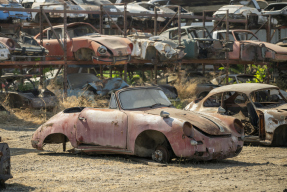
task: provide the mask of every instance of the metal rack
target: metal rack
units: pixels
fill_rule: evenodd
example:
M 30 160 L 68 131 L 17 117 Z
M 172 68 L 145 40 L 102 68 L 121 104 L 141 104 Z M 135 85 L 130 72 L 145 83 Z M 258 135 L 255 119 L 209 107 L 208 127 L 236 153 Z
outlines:
M 44 26 L 49 27 L 53 30 L 53 26 L 46 15 L 46 13 L 64 13 L 64 43 L 62 44 L 59 38 L 56 33 L 55 35 L 59 43 L 64 51 L 64 59 L 60 61 L 8 61 L 0 62 L 0 73 L 2 70 L 2 68 L 21 68 L 25 66 L 41 67 L 55 65 L 64 66 L 64 92 L 67 93 L 67 69 L 68 65 L 95 65 L 90 61 L 67 61 L 67 49 L 66 45 L 67 39 L 66 33 L 67 29 L 67 13 L 98 14 L 100 15 L 100 23 L 98 31 L 102 34 L 103 32 L 103 18 L 106 14 L 108 17 L 122 34 L 125 38 L 127 35 L 127 16 L 145 16 L 154 17 L 154 35 L 158 35 L 157 17 L 163 17 L 170 18 L 169 22 L 160 30 L 163 31 L 173 19 L 177 19 L 180 24 L 182 19 L 198 19 L 202 20 L 203 26 L 205 26 L 205 22 L 215 20 L 219 21 L 218 24 L 222 22 L 226 22 L 226 29 L 228 34 L 230 22 L 235 23 L 241 23 L 245 24 L 245 29 L 248 29 L 248 19 L 239 20 L 235 19 L 229 19 L 229 15 L 227 10 L 226 16 L 221 19 L 206 16 L 207 11 L 203 11 L 202 16 L 190 15 L 181 15 L 181 6 L 177 6 L 178 8 L 178 12 L 174 14 L 160 14 L 156 12 L 156 8 L 154 14 L 133 13 L 129 13 L 126 8 L 126 4 L 124 4 L 124 12 L 122 13 L 107 12 L 107 11 L 103 9 L 103 5 L 102 4 L 99 11 L 68 10 L 67 11 L 65 2 L 64 4 L 63 2 L 64 10 L 44 10 L 43 5 L 38 9 L 30 9 L 8 8 L 0 8 L 0 10 L 10 11 L 35 12 L 41 13 L 40 16 L 40 28 L 39 32 L 42 32 L 43 28 Z M 189 64 L 200 63 L 204 65 L 207 64 L 226 64 L 227 70 L 227 77 L 228 75 L 229 64 L 241 64 L 246 65 L 251 63 L 249 62 L 237 61 L 233 60 L 229 60 L 227 52 L 226 54 L 226 59 L 224 60 L 196 59 L 192 60 L 185 60 L 179 61 L 176 63 L 181 69 L 181 64 Z M 124 26 L 122 26 L 123 30 L 121 28 L 118 24 L 113 22 L 110 15 L 123 15 L 124 19 Z M 21 24 L 0 24 L 0 26 L 7 27 L 13 25 L 13 27 L 30 27 L 37 26 L 37 24 L 27 23 L 26 22 Z M 148 62 L 153 63 L 154 77 L 154 82 L 157 83 L 157 71 L 160 64 L 156 59 Z M 267 37 L 269 43 L 272 37 L 271 32 L 271 16 L 269 16 L 267 23 Z M 178 39 L 179 45 L 181 42 L 181 25 L 178 25 Z M 131 60 L 130 64 L 135 65 L 140 63 L 144 63 L 144 61 L 135 60 Z M 126 82 L 127 76 L 127 63 L 124 67 L 124 79 Z M 102 78 L 103 67 L 104 66 L 100 65 L 100 72 Z M 43 45 L 43 40 L 42 33 L 40 39 L 40 44 Z M 43 24 L 42 19 L 45 18 L 48 24 Z M 255 63 L 258 65 L 265 65 L 268 63 Z M 218 27 L 215 25 L 212 31 Z M 228 36 L 226 38 L 228 41 Z M 40 73 L 43 75 L 43 72 Z

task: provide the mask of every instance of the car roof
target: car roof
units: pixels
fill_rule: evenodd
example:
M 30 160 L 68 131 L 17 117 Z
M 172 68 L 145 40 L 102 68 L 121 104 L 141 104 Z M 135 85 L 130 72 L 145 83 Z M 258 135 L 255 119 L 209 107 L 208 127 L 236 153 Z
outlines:
M 278 87 L 273 85 L 258 83 L 239 83 L 241 84 L 236 84 L 228 85 L 213 89 L 210 93 L 218 93 L 230 91 L 234 91 L 244 93 L 248 95 L 252 92 L 257 90 L 273 88 L 277 88 L 278 90 Z
M 196 26 L 198 25 L 192 26 L 193 25 L 189 26 L 182 26 L 181 29 L 195 28 L 205 28 L 202 26 Z M 174 30 L 179 28 L 177 27 L 173 27 L 175 28 L 171 28 L 167 30 L 166 31 L 169 31 Z M 165 32 L 165 31 L 164 31 L 164 32 Z
M 236 31 L 249 32 L 254 33 L 252 31 L 248 30 L 243 30 L 237 29 L 239 30 L 229 30 L 229 32 Z M 213 31 L 216 32 L 226 32 L 226 30 L 216 30 L 218 31 Z
M 117 91 L 116 92 L 116 93 L 120 93 L 120 92 L 132 90 L 143 89 L 157 89 L 162 90 L 160 87 L 156 86 L 138 86 L 134 87 L 129 87 L 121 89 Z
M 90 24 L 85 22 L 76 22 L 72 23 L 68 23 L 67 25 L 67 29 L 69 27 L 80 25 L 88 25 L 94 27 Z M 52 27 L 54 28 L 63 28 L 64 27 L 63 23 L 62 25 L 58 25 Z M 46 29 L 44 30 L 49 30 L 52 28 L 50 27 Z

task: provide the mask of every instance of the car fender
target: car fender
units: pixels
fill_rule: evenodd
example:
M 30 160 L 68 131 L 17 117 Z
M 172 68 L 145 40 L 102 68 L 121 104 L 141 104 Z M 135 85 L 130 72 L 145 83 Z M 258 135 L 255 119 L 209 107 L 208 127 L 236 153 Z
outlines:
M 138 113 L 134 114 L 128 113 L 128 137 L 127 144 L 128 150 L 135 152 L 135 143 L 138 136 L 143 132 L 149 130 L 153 131 L 157 131 L 161 133 L 165 136 L 169 143 L 174 153 L 178 156 L 184 156 L 190 153 L 190 149 L 186 148 L 187 142 L 191 142 L 184 138 L 183 137 L 183 126 L 186 121 L 175 118 L 164 118 L 158 115 L 152 115 L 143 113 L 138 115 Z
M 58 113 L 58 114 L 54 116 L 36 130 L 32 137 L 32 145 L 36 147 L 37 149 L 42 150 L 43 150 L 43 145 L 45 140 L 49 135 L 53 134 L 57 134 L 57 133 L 65 135 L 68 139 L 73 147 L 77 147 L 77 145 L 75 133 L 76 129 L 75 125 L 79 115 L 79 113 L 64 113 L 63 111 Z

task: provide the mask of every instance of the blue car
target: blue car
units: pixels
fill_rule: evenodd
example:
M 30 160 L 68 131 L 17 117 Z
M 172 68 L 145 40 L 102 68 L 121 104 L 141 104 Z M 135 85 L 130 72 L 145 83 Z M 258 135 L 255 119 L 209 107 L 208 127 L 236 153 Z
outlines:
M 15 19 L 26 20 L 28 21 L 31 20 L 31 14 L 27 12 L 11 11 L 0 11 L 0 20 L 3 20 L 10 21 Z M 7 4 L 2 4 L 0 5 L 1 7 L 14 8 L 19 8 L 24 9 L 21 4 L 20 4 L 16 2 L 8 2 L 7 0 Z

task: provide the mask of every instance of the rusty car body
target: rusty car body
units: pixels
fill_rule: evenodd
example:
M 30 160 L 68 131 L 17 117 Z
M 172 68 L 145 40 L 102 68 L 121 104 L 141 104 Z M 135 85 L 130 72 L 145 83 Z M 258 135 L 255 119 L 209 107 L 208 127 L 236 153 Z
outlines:
M 69 141 L 76 151 L 106 153 L 115 153 L 133 155 L 144 157 L 151 157 L 156 161 L 163 162 L 167 162 L 173 157 L 203 160 L 221 159 L 233 157 L 239 154 L 242 149 L 243 144 L 242 137 L 244 135 L 242 125 L 239 120 L 231 117 L 221 117 L 216 114 L 214 116 L 202 113 L 184 111 L 174 108 L 161 89 L 157 87 L 136 87 L 122 89 L 111 95 L 109 109 L 81 107 L 76 107 L 67 109 L 59 113 L 38 128 L 32 136 L 32 146 L 42 151 L 45 144 L 56 143 L 62 143 L 65 151 L 66 142 Z
M 126 64 L 130 59 L 133 45 L 131 41 L 126 38 L 119 37 L 115 36 L 102 35 L 98 33 L 96 29 L 91 24 L 87 23 L 79 22 L 71 23 L 67 25 L 68 34 L 67 41 L 67 60 L 88 61 L 92 61 L 96 64 Z M 43 30 L 43 46 L 50 51 L 46 59 L 47 60 L 63 60 L 64 52 L 61 47 L 55 35 L 50 28 L 46 28 L 48 29 Z M 59 38 L 62 39 L 64 36 L 64 25 L 59 25 L 53 27 Z M 40 43 L 40 33 L 34 37 Z
M 67 6 L 67 10 L 85 10 L 78 5 L 74 5 L 71 1 L 57 0 L 36 0 L 31 2 L 33 2 L 33 3 L 31 7 L 33 9 L 40 9 L 41 6 L 44 6 L 43 9 L 48 10 L 64 10 L 63 2 L 64 3 L 65 2 Z M 76 13 L 67 13 L 67 19 L 69 22 L 82 21 L 88 18 L 88 14 Z M 60 23 L 63 22 L 64 17 L 64 13 L 53 13 L 49 12 L 51 13 L 47 13 L 47 18 L 48 16 L 49 21 L 54 22 Z M 32 17 L 32 21 L 39 23 L 40 21 L 40 13 L 34 12 L 31 13 Z M 28 4 L 26 6 L 27 8 L 31 1 L 23 1 L 22 4 Z M 46 18 L 43 18 L 42 22 L 44 22 Z
M 34 38 L 21 31 L 20 30 L 19 34 L 6 34 L 0 33 L 0 41 L 9 51 L 9 59 L 16 60 L 25 60 L 29 59 L 34 60 L 43 58 L 48 54 L 48 50 L 47 50 L 42 46 L 40 46 Z M 27 56 L 40 56 L 38 57 L 30 58 Z
M 230 30 L 229 33 L 229 40 L 234 41 L 233 48 L 233 52 L 229 52 L 229 59 L 247 61 L 269 61 L 282 62 L 287 60 L 287 49 L 284 48 L 274 44 L 260 41 L 258 37 L 253 33 L 251 31 L 245 30 Z M 213 34 L 213 38 L 221 40 L 225 40 L 226 36 L 226 30 L 222 30 L 218 31 L 214 31 Z
M 223 116 L 232 116 L 240 119 L 244 127 L 246 135 L 243 141 L 252 142 L 258 142 L 266 145 L 283 146 L 287 146 L 287 122 L 286 118 L 287 114 L 287 101 L 281 93 L 278 87 L 272 85 L 256 83 L 244 83 L 240 84 L 236 84 L 223 86 L 212 90 L 207 96 L 200 101 L 193 101 L 184 108 L 189 111 L 204 112 L 212 114 L 219 114 Z
M 179 45 L 168 39 L 164 39 L 160 38 L 157 36 L 153 37 L 150 33 L 137 32 L 133 34 L 128 36 L 128 38 L 133 44 L 133 48 L 131 56 L 132 56 L 132 59 L 145 60 L 149 61 L 154 60 L 155 62 L 155 60 L 163 62 L 173 62 L 179 60 L 183 58 L 185 54 L 184 51 L 184 46 Z
M 214 18 L 222 19 L 226 14 L 227 12 L 225 11 L 229 10 L 229 15 L 228 15 L 230 19 L 240 19 L 244 20 L 248 19 L 249 28 L 251 27 L 255 27 L 259 26 L 263 24 L 267 21 L 267 17 L 266 17 L 262 15 L 262 11 L 265 7 L 269 6 L 268 5 L 267 1 L 263 0 L 249 0 L 245 1 L 239 0 L 231 0 L 229 5 L 225 5 L 215 12 L 213 15 Z M 230 23 L 230 26 L 237 29 L 243 27 L 244 29 L 245 25 L 246 24 L 234 23 Z M 278 22 L 277 21 L 273 19 L 272 23 L 276 24 Z M 214 25 L 218 25 L 218 21 L 214 21 Z
M 287 22 L 287 3 L 285 2 L 279 2 L 275 3 L 272 3 L 267 6 L 263 11 L 262 9 L 262 15 L 264 16 L 268 16 L 270 15 L 278 21 L 278 25 L 285 26 L 286 26 Z
M 181 45 L 185 46 L 185 50 L 184 51 L 186 55 L 182 58 L 185 59 L 224 59 L 225 57 L 225 51 L 231 51 L 233 42 L 228 42 L 225 44 L 221 41 L 217 39 L 213 39 L 207 29 L 203 27 L 193 26 L 183 26 L 185 27 L 181 27 Z M 178 43 L 178 27 L 176 27 L 167 30 L 161 33 L 159 37 L 169 39 L 177 43 Z
M 0 77 L 1 88 L 0 93 L 0 99 L 1 103 L 4 103 L 12 108 L 32 108 L 36 109 L 45 108 L 53 108 L 57 105 L 58 101 L 56 96 L 50 91 L 47 89 L 40 89 L 36 88 L 35 83 L 29 79 L 31 78 L 28 78 L 22 75 L 12 74 L 5 74 Z M 20 84 L 21 79 L 27 79 L 31 82 L 28 84 Z
M 14 177 L 11 174 L 10 154 L 10 150 L 8 144 L 1 141 L 1 136 L 0 139 L 0 189 L 1 191 L 4 187 L 5 189 L 5 181 Z

